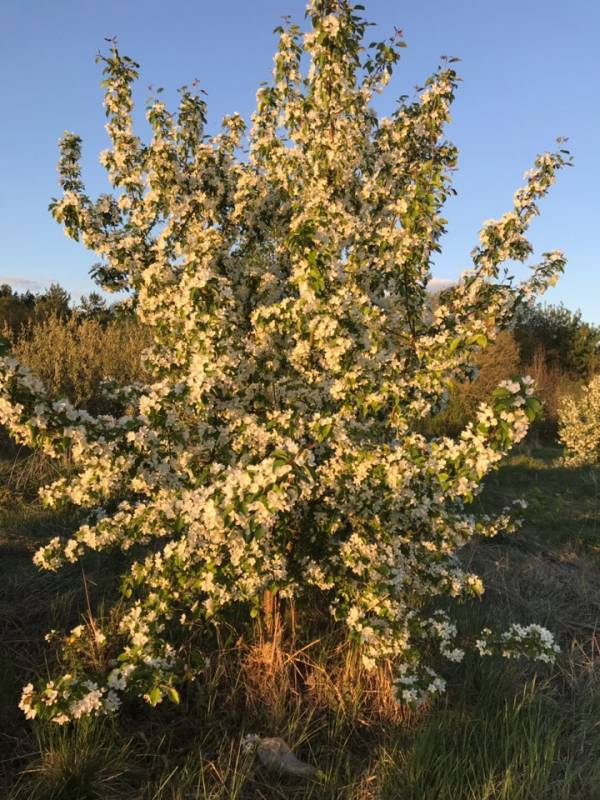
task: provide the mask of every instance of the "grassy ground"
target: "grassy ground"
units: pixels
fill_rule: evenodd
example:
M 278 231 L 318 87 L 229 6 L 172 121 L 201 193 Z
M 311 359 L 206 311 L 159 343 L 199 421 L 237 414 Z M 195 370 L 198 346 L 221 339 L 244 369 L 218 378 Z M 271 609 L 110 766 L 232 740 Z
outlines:
M 42 511 L 34 493 L 50 468 L 37 458 L 6 450 L 0 461 L 0 796 L 12 800 L 83 800 L 88 798 L 146 800 L 286 800 L 293 798 L 376 800 L 589 800 L 600 797 L 600 642 L 595 632 L 600 613 L 600 470 L 563 468 L 553 449 L 522 450 L 488 481 L 482 504 L 486 509 L 501 506 L 513 497 L 524 496 L 529 502 L 524 529 L 518 534 L 481 543 L 466 550 L 465 559 L 486 578 L 486 599 L 460 608 L 460 623 L 466 631 L 491 621 L 541 622 L 556 633 L 563 649 L 558 665 L 535 672 L 529 664 L 472 658 L 446 671 L 450 687 L 447 697 L 416 715 L 388 701 L 386 674 L 370 677 L 362 672 L 354 652 L 329 629 L 303 648 L 284 636 L 274 645 L 259 638 L 249 647 L 222 630 L 220 646 L 203 678 L 185 693 L 181 706 L 149 709 L 133 704 L 117 720 L 89 721 L 65 729 L 26 722 L 17 707 L 21 686 L 35 676 L 53 672 L 52 653 L 43 640 L 44 631 L 76 624 L 87 605 L 81 565 L 55 575 L 38 573 L 31 563 L 32 552 L 47 537 L 72 529 L 74 520 Z M 269 773 L 239 747 L 244 733 L 283 737 L 299 756 L 320 768 L 326 777 L 317 782 L 301 782 Z M 101 612 L 102 599 L 114 590 L 115 563 L 94 556 L 83 564 L 91 604 Z

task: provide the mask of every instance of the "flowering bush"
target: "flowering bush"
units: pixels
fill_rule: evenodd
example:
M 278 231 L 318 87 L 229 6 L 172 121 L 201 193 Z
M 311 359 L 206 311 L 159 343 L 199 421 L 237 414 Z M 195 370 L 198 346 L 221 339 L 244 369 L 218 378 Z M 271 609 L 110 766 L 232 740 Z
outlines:
M 476 535 L 490 536 L 517 527 L 509 512 L 477 519 L 467 510 L 483 478 L 524 435 L 539 409 L 530 378 L 504 381 L 457 438 L 427 438 L 417 432 L 421 420 L 441 407 L 448 385 L 467 373 L 474 358 L 511 319 L 516 305 L 554 283 L 565 262 L 560 251 L 546 253 L 525 281 L 516 285 L 501 268 L 505 260 L 525 261 L 533 250 L 525 234 L 542 198 L 567 160 L 565 149 L 539 156 L 507 215 L 484 223 L 470 269 L 429 314 L 427 301 L 430 261 L 445 227 L 440 211 L 450 188 L 457 150 L 442 137 L 457 81 L 452 59 L 446 59 L 413 101 L 403 98 L 392 116 L 378 119 L 370 102 L 388 81 L 403 42 L 398 36 L 365 49 L 361 44 L 367 24 L 346 0 L 312 0 L 307 9 L 312 28 L 304 35 L 294 23 L 280 29 L 273 84 L 259 88 L 246 157 L 240 157 L 245 125 L 237 115 L 226 118 L 218 135 L 204 136 L 205 102 L 184 86 L 176 114 L 155 98 L 146 109 L 153 139 L 146 145 L 132 132 L 132 86 L 138 66 L 115 48 L 103 59 L 110 148 L 100 156 L 116 192 L 93 201 L 86 195 L 80 174 L 80 138 L 66 132 L 59 167 L 63 195 L 50 206 L 58 223 L 101 257 L 94 273 L 103 287 L 130 290 L 141 322 L 153 333 L 146 359 L 151 381 L 120 390 L 131 411 L 123 417 L 95 416 L 49 396 L 39 381 L 9 355 L 1 361 L 0 419 L 19 440 L 57 456 L 68 449 L 76 473 L 43 489 L 45 502 L 78 505 L 89 517 L 70 540 L 53 539 L 34 556 L 38 566 L 51 571 L 91 550 L 119 549 L 131 553 L 131 569 L 122 582 L 124 610 L 118 632 L 99 643 L 94 629 L 69 635 L 65 646 L 89 636 L 91 648 L 107 647 L 106 669 L 75 669 L 38 690 L 26 686 L 21 705 L 29 717 L 39 714 L 59 722 L 114 710 L 127 690 L 155 705 L 167 696 L 177 700 L 177 680 L 203 667 L 188 655 L 233 608 L 257 614 L 264 590 L 308 604 L 317 594 L 360 645 L 366 667 L 393 663 L 399 700 L 418 703 L 445 688 L 427 658 L 433 652 L 460 662 L 465 647 L 441 602 L 482 594 L 482 580 L 462 569 L 456 551 Z M 485 652 L 554 657 L 553 637 L 534 626 L 502 634 L 486 631 L 478 646 Z
M 600 375 L 596 375 L 584 388 L 580 396 L 566 395 L 559 406 L 559 437 L 565 448 L 565 462 L 572 465 L 591 464 L 600 464 Z

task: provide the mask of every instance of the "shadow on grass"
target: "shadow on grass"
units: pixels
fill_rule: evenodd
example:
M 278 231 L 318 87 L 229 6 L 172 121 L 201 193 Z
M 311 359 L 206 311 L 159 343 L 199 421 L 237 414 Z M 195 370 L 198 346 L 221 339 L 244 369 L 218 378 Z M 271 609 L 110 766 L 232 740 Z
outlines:
M 513 456 L 496 472 L 487 478 L 479 506 L 485 510 L 497 510 L 521 496 L 529 503 L 524 515 L 524 524 L 516 539 L 526 545 L 548 548 L 565 547 L 584 550 L 590 554 L 600 554 L 600 467 L 567 467 L 560 463 L 561 451 L 556 448 L 538 448 L 528 452 L 522 452 Z

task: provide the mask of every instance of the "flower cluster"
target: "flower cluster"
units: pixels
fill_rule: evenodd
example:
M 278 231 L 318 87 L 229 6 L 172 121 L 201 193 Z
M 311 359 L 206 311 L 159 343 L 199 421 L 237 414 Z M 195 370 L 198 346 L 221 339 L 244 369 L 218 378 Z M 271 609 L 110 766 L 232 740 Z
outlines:
M 565 462 L 570 465 L 595 464 L 600 464 L 600 376 L 597 375 L 584 387 L 579 397 L 567 396 L 562 399 L 559 409 L 559 437 L 565 448 Z
M 50 718 L 57 724 L 62 725 L 80 717 L 114 712 L 120 707 L 121 701 L 113 689 L 105 687 L 99 687 L 95 682 L 88 680 L 80 681 L 70 674 L 65 674 L 57 681 L 49 681 L 41 692 L 36 693 L 31 683 L 24 687 L 19 707 L 25 714 L 28 719 L 33 719 L 41 713 Z
M 528 657 L 550 663 L 554 661 L 557 654 L 560 650 L 549 631 L 536 623 L 525 626 L 517 624 L 512 624 L 507 631 L 499 635 L 495 634 L 488 628 L 483 629 L 481 638 L 476 641 L 476 647 L 481 655 L 499 654 L 506 658 Z
M 115 48 L 103 60 L 109 149 L 101 157 L 115 192 L 93 200 L 86 194 L 80 171 L 81 140 L 70 132 L 62 140 L 59 172 L 63 195 L 52 203 L 52 214 L 70 236 L 98 254 L 95 276 L 104 288 L 127 290 L 136 313 L 154 337 L 146 355 L 149 383 L 122 388 L 130 411 L 125 417 L 94 416 L 48 396 L 40 382 L 9 356 L 0 359 L 0 420 L 18 440 L 56 457 L 68 451 L 73 473 L 43 490 L 45 503 L 79 506 L 86 519 L 71 539 L 53 538 L 34 558 L 41 568 L 53 570 L 92 551 L 116 549 L 132 555 L 124 581 L 120 627 L 110 638 L 109 669 L 68 674 L 39 689 L 25 688 L 21 708 L 57 721 L 113 711 L 126 691 L 152 704 L 177 697 L 176 680 L 198 668 L 187 660 L 191 643 L 234 608 L 256 613 L 265 589 L 307 604 L 316 594 L 360 644 L 366 667 L 392 661 L 401 702 L 422 702 L 445 687 L 426 661 L 432 647 L 451 662 L 464 657 L 455 626 L 434 608 L 450 598 L 478 597 L 484 585 L 462 567 L 457 551 L 473 537 L 514 530 L 519 523 L 508 510 L 493 518 L 475 516 L 468 511 L 484 477 L 525 433 L 540 409 L 529 379 L 515 379 L 498 387 L 458 438 L 425 438 L 421 420 L 439 409 L 452 383 L 470 372 L 475 357 L 511 319 L 517 305 L 551 285 L 565 265 L 561 252 L 547 252 L 523 282 L 515 284 L 502 269 L 507 260 L 525 261 L 533 251 L 525 233 L 558 170 L 570 160 L 564 148 L 538 157 L 508 214 L 484 224 L 471 268 L 432 310 L 427 291 L 431 262 L 445 228 L 441 209 L 450 192 L 457 151 L 443 136 L 458 79 L 451 60 L 445 60 L 413 100 L 402 99 L 392 115 L 379 119 L 370 103 L 387 82 L 404 44 L 399 37 L 365 48 L 361 42 L 369 25 L 348 0 L 310 0 L 308 33 L 292 23 L 281 29 L 272 82 L 260 88 L 247 139 L 247 159 L 240 156 L 246 126 L 238 116 L 226 117 L 217 135 L 204 134 L 205 102 L 184 86 L 175 113 L 156 98 L 146 108 L 152 139 L 144 144 L 133 132 L 133 86 L 139 67 Z M 527 634 L 527 647 L 550 653 L 546 639 Z M 502 645 L 510 652 L 515 632 Z

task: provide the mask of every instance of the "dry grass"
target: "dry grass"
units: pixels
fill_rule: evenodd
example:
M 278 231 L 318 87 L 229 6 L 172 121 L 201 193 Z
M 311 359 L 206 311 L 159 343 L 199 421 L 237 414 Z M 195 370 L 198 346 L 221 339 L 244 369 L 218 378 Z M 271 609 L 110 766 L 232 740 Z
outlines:
M 67 320 L 54 316 L 41 321 L 31 321 L 17 338 L 8 331 L 3 332 L 10 339 L 14 355 L 40 377 L 53 397 L 67 397 L 78 406 L 82 406 L 96 412 L 106 412 L 112 409 L 111 403 L 103 399 L 100 390 L 100 384 L 106 380 L 115 380 L 121 385 L 144 379 L 144 371 L 141 359 L 142 352 L 149 345 L 149 333 L 135 320 L 119 320 L 102 323 L 94 318 L 82 319 L 74 316 Z
M 431 435 L 457 435 L 474 417 L 479 402 L 488 401 L 495 387 L 502 381 L 518 375 L 531 375 L 535 380 L 536 394 L 543 404 L 542 417 L 533 424 L 529 441 L 555 442 L 558 426 L 558 410 L 561 398 L 567 394 L 577 393 L 580 389 L 580 383 L 553 363 L 543 348 L 538 348 L 533 354 L 530 362 L 523 363 L 514 336 L 508 331 L 502 331 L 495 342 L 481 352 L 477 360 L 478 373 L 473 380 L 456 383 L 452 386 L 447 407 L 424 424 L 425 432 Z
M 579 390 L 580 384 L 557 366 L 553 366 L 543 348 L 538 348 L 534 353 L 531 364 L 525 367 L 523 371 L 531 375 L 534 379 L 538 397 L 543 401 L 544 407 L 542 419 L 534 424 L 535 433 L 546 440 L 555 440 L 558 427 L 558 410 L 562 396 L 575 393 Z

